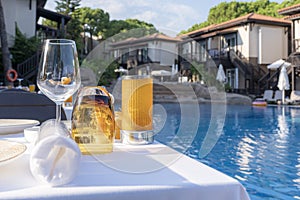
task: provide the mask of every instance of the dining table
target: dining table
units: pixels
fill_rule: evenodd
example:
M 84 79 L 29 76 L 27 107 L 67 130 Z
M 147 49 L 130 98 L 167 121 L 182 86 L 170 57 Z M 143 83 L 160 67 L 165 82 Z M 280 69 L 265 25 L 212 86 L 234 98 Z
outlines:
M 72 181 L 64 185 L 54 187 L 36 180 L 31 172 L 29 163 L 31 152 L 35 148 L 34 144 L 26 141 L 23 132 L 11 134 L 0 135 L 0 140 L 11 141 L 25 144 L 27 148 L 23 154 L 13 161 L 0 166 L 0 199 L 73 199 L 128 200 L 215 200 L 250 200 L 249 196 L 244 186 L 237 180 L 173 149 L 164 144 L 160 143 L 156 141 L 151 144 L 143 145 L 132 145 L 124 144 L 116 140 L 113 147 L 113 152 L 104 154 L 90 155 L 81 155 L 80 163 L 78 169 L 76 176 Z

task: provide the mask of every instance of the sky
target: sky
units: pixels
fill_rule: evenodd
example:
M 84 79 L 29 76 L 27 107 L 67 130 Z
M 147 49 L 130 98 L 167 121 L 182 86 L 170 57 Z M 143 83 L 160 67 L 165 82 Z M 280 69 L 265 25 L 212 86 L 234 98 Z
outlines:
M 211 8 L 225 1 L 219 0 L 153 0 L 81 0 L 81 6 L 83 7 L 100 8 L 106 12 L 108 12 L 110 16 L 110 20 L 116 19 L 119 20 L 124 20 L 129 18 L 133 18 L 141 20 L 146 22 L 151 23 L 160 31 L 165 33 L 169 35 L 177 35 L 180 31 L 185 30 L 191 27 L 195 24 L 200 23 L 206 21 L 210 8 Z M 48 0 L 45 9 L 55 10 L 56 5 L 55 0 Z M 272 0 L 271 1 L 280 3 L 284 0 Z M 242 0 L 250 2 L 252 0 Z M 226 2 L 231 2 L 227 0 Z

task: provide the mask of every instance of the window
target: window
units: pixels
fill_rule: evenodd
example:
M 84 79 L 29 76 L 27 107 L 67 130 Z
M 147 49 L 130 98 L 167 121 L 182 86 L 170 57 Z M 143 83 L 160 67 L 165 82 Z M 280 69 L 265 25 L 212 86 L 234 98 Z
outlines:
M 222 51 L 223 53 L 223 50 L 229 51 L 227 50 L 234 50 L 235 52 L 237 43 L 236 40 L 236 35 L 234 34 L 230 34 L 232 35 L 228 35 L 224 36 L 221 42 Z
M 205 42 L 200 42 L 200 50 L 199 48 L 200 61 L 206 61 L 206 42 L 204 41 Z

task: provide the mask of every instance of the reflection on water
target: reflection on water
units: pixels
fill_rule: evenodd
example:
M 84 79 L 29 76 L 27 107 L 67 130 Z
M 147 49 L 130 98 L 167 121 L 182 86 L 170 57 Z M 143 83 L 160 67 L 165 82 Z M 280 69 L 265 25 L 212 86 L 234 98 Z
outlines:
M 226 114 L 226 106 L 222 106 L 214 105 L 215 106 L 211 106 L 211 112 L 210 110 L 211 116 L 210 120 L 211 119 L 208 124 L 209 124 L 209 127 L 207 131 L 200 147 L 199 154 L 199 158 L 203 158 L 209 154 L 214 147 L 218 141 L 221 135 L 224 134 L 223 128 L 224 126 Z
M 295 167 L 297 168 L 297 175 L 299 176 L 294 179 L 293 180 L 295 186 L 300 190 L 300 152 L 298 152 L 296 153 L 298 158 L 297 159 L 298 162 L 297 163 Z
M 181 113 L 178 104 L 163 104 L 167 115 L 165 124 L 157 136 L 156 139 L 220 171 L 239 180 L 245 187 L 250 195 L 251 199 L 278 199 L 282 200 L 295 199 L 300 199 L 300 108 L 283 107 L 279 106 L 259 108 L 248 106 L 228 106 L 226 110 L 225 124 L 220 115 L 212 117 L 212 107 L 208 104 L 199 106 L 200 119 L 197 134 L 192 136 L 194 139 L 188 147 L 185 142 L 191 139 L 191 133 L 181 129 L 180 137 L 176 134 L 179 130 Z M 192 125 L 191 116 L 184 115 L 184 119 L 185 117 Z M 220 104 L 217 110 L 225 109 Z

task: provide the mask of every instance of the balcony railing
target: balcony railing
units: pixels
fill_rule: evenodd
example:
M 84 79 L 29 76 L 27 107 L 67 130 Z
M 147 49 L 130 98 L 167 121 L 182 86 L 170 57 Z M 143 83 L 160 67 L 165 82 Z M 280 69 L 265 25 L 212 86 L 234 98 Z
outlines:
M 39 63 L 40 51 L 38 51 L 38 52 L 26 60 L 21 63 L 17 65 L 16 69 L 18 74 L 18 76 L 29 79 L 31 77 L 26 77 L 30 74 L 37 69 L 38 63 Z

